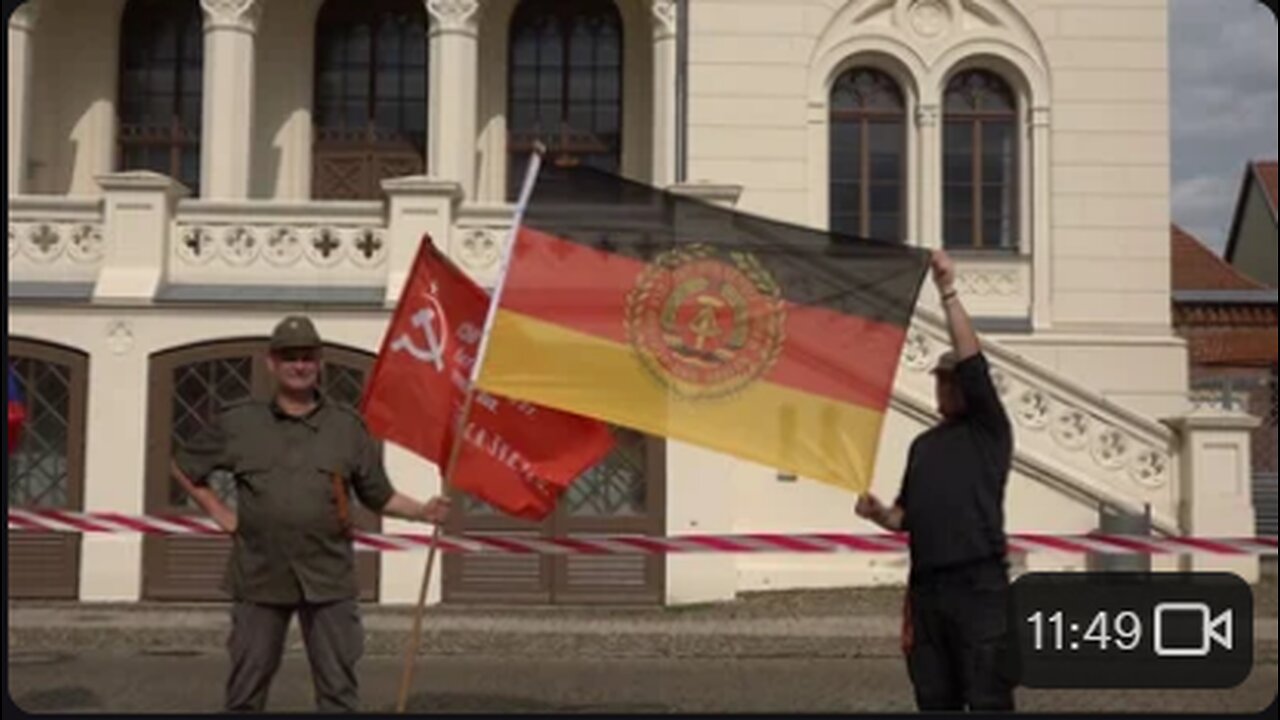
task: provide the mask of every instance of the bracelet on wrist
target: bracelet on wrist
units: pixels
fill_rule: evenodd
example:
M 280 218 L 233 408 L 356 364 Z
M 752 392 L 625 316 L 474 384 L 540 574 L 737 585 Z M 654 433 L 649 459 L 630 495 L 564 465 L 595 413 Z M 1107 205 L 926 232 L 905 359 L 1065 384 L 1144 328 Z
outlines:
M 945 291 L 941 294 L 941 298 L 942 302 L 948 302 L 958 297 L 958 291 L 954 289 Z

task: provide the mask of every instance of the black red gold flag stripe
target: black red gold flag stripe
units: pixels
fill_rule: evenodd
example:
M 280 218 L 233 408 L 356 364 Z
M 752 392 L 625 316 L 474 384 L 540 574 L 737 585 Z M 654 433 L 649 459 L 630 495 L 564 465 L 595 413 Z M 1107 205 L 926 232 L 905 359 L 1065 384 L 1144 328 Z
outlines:
M 904 245 L 828 233 L 747 215 L 582 167 L 545 169 L 518 229 L 478 382 L 486 390 L 703 446 L 857 492 L 868 487 L 906 333 L 928 264 L 928 253 Z

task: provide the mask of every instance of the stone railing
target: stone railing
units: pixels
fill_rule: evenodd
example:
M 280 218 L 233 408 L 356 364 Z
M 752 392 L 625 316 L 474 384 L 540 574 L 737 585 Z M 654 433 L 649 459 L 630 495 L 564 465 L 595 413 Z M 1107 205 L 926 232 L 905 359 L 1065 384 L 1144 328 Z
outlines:
M 384 206 L 379 202 L 328 202 L 294 203 L 181 201 L 173 221 L 168 256 L 168 282 L 175 284 L 354 286 L 382 287 L 386 280 L 388 252 Z
M 394 303 L 423 236 L 430 235 L 441 247 L 452 248 L 462 195 L 457 185 L 419 176 L 384 181 L 385 200 L 353 202 L 231 201 L 189 199 L 187 189 L 166 176 L 142 170 L 98 176 L 101 197 L 10 197 L 8 214 L 11 297 L 15 282 L 41 297 L 77 298 L 110 303 L 149 303 L 162 298 L 233 300 L 243 297 L 307 297 L 319 302 L 376 301 Z M 496 258 L 510 220 L 510 208 L 496 207 L 469 212 L 457 244 L 458 260 L 479 276 L 491 266 L 496 280 Z M 234 292 L 237 287 L 256 287 L 267 292 L 242 297 Z
M 95 281 L 107 253 L 104 231 L 104 211 L 102 198 L 21 196 L 9 199 L 8 212 L 9 281 L 83 283 Z
M 1178 524 L 1180 440 L 1172 428 L 1132 412 L 991 342 L 985 349 L 997 387 L 1015 429 L 1020 466 L 1029 473 L 1071 483 L 1075 491 L 1082 492 L 1103 503 L 1130 510 L 1139 510 L 1150 504 L 1157 525 L 1174 530 Z M 939 318 L 927 311 L 920 311 L 913 325 L 903 354 L 899 388 L 906 411 L 930 416 L 934 403 L 930 370 L 950 344 Z
M 455 220 L 452 239 L 447 251 L 452 259 L 478 282 L 490 287 L 497 282 L 503 252 L 507 244 L 513 216 L 514 208 L 509 205 L 466 205 L 461 208 Z

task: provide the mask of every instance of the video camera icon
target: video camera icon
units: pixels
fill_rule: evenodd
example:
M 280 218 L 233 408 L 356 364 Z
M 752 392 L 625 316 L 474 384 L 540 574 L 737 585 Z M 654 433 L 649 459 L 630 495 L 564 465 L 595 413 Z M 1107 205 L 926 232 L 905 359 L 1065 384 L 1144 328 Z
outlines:
M 1178 603 L 1170 602 L 1157 605 L 1154 610 L 1154 649 L 1157 656 L 1164 658 L 1204 658 L 1211 654 L 1216 645 L 1230 652 L 1234 650 L 1234 611 L 1229 609 L 1214 618 L 1211 609 L 1206 603 Z M 1199 621 L 1198 642 L 1182 644 L 1171 639 L 1168 625 L 1179 615 L 1195 615 Z

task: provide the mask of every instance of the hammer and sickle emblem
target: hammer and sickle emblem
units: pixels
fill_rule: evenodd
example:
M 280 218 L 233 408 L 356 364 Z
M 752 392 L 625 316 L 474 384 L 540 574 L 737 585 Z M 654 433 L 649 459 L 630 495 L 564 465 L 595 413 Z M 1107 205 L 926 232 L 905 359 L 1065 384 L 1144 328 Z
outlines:
M 447 338 L 447 332 L 445 326 L 445 315 L 434 297 L 429 295 L 428 299 L 433 306 L 420 309 L 411 318 L 411 324 L 421 332 L 426 342 L 425 348 L 415 343 L 408 332 L 400 334 L 392 343 L 391 350 L 407 352 L 418 361 L 432 364 L 438 372 L 444 372 L 444 360 Z

